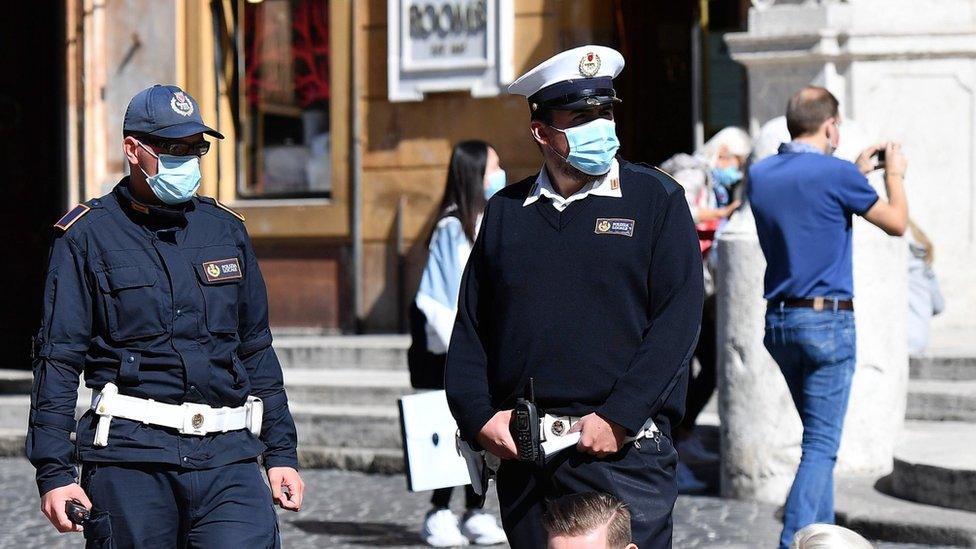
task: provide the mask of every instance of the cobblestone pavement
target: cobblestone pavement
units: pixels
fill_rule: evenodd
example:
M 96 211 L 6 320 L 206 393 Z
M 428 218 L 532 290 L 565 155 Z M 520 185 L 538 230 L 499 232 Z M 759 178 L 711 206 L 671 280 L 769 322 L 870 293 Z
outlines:
M 385 476 L 336 471 L 309 470 L 303 473 L 307 488 L 304 508 L 299 514 L 280 512 L 283 546 L 287 548 L 303 548 L 422 547 L 417 531 L 428 505 L 429 494 L 407 493 L 403 476 Z M 681 496 L 675 510 L 674 547 L 679 548 L 774 548 L 779 528 L 772 506 L 704 496 L 696 497 Z M 32 467 L 23 459 L 0 459 L 0 542 L 0 548 L 81 548 L 84 544 L 80 534 L 58 535 L 39 511 Z M 910 545 L 878 544 L 879 549 L 910 549 Z M 494 494 L 490 494 L 488 507 L 497 512 Z M 456 503 L 462 499 L 459 492 Z

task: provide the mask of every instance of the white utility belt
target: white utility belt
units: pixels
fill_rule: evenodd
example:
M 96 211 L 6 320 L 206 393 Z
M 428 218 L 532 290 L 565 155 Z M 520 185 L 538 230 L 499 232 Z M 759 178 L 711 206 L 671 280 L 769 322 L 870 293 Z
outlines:
M 109 429 L 112 418 L 116 417 L 153 425 L 175 429 L 182 435 L 204 436 L 208 434 L 247 429 L 256 436 L 260 436 L 263 416 L 263 403 L 260 398 L 249 396 L 246 403 L 242 406 L 234 408 L 227 407 L 215 408 L 203 404 L 185 403 L 178 405 L 161 403 L 150 399 L 145 399 L 119 394 L 117 386 L 113 383 L 107 383 L 102 390 L 93 392 L 91 408 L 99 417 L 95 435 L 94 446 L 107 447 Z
M 540 437 L 544 454 L 548 457 L 564 449 L 574 446 L 579 442 L 580 432 L 569 433 L 569 430 L 582 418 L 575 416 L 556 416 L 545 414 L 541 420 L 541 428 Z M 657 442 L 660 441 L 661 432 L 652 419 L 648 419 L 635 436 L 626 437 L 622 443 L 626 444 L 632 442 L 638 445 L 641 439 L 650 438 Z

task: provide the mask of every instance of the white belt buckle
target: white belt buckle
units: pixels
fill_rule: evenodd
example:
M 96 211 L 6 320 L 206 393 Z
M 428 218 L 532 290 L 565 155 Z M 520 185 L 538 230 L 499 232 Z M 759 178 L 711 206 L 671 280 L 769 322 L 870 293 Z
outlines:
M 203 411 L 203 406 L 189 403 L 182 404 L 183 410 L 183 427 L 180 433 L 202 436 L 208 434 L 204 426 L 206 422 L 206 417 Z

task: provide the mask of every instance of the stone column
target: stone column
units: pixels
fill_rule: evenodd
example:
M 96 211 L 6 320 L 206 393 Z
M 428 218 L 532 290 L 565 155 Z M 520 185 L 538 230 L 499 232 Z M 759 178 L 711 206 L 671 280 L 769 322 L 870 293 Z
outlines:
M 921 38 L 938 18 L 911 15 L 924 10 L 913 0 L 864 0 L 807 2 L 766 0 L 752 8 L 748 32 L 726 36 L 734 58 L 749 70 L 751 128 L 756 132 L 763 123 L 783 114 L 788 98 L 804 84 L 827 86 L 839 99 L 845 119 L 857 118 L 861 132 L 841 131 L 842 141 L 863 133 L 863 146 L 876 139 L 902 140 L 912 163 L 907 183 L 912 211 L 938 231 L 940 215 L 931 195 L 928 153 L 946 161 L 935 172 L 954 170 L 959 178 L 946 177 L 966 189 L 976 188 L 970 162 L 974 122 L 970 81 L 976 74 L 973 58 L 976 41 L 942 36 Z M 719 238 L 718 315 L 719 373 L 719 409 L 722 420 L 723 494 L 728 496 L 782 503 L 790 487 L 800 455 L 800 422 L 782 376 L 763 345 L 765 303 L 761 293 L 765 266 L 750 210 L 736 215 Z M 854 220 L 854 267 L 857 335 L 857 365 L 837 467 L 837 474 L 883 474 L 891 469 L 892 451 L 904 418 L 908 371 L 906 333 L 907 301 L 906 243 L 888 236 L 861 219 Z M 939 103 L 958 110 L 968 131 L 946 145 L 945 126 L 936 111 Z M 920 2 L 944 15 L 946 4 L 956 7 L 959 24 L 973 25 L 976 8 L 963 1 Z M 943 204 L 941 216 L 972 224 L 973 200 L 959 198 L 954 205 Z M 933 119 L 908 106 L 914 99 L 931 106 Z M 945 236 L 947 241 L 972 246 L 968 236 Z M 919 40 L 905 41 L 905 29 L 915 29 Z M 960 314 L 949 322 L 958 325 L 974 321 Z M 937 150 L 944 145 L 959 153 L 958 159 Z M 879 173 L 870 179 L 884 196 Z M 970 253 L 943 263 L 947 270 Z M 960 301 L 973 291 L 960 290 Z M 964 191 L 947 188 L 947 195 Z M 928 77 L 936 86 L 924 85 Z M 954 68 L 963 72 L 951 77 Z
M 765 305 L 762 293 L 766 262 L 759 245 L 752 212 L 746 206 L 733 218 L 719 239 L 719 266 L 717 279 L 719 360 L 718 381 L 723 456 L 722 487 L 724 496 L 782 503 L 790 487 L 800 456 L 801 423 L 782 375 L 763 345 Z M 836 472 L 840 474 L 884 474 L 891 470 L 892 452 L 904 419 L 907 381 L 906 320 L 907 268 L 903 241 L 888 237 L 862 220 L 856 220 L 854 237 L 857 350 L 857 363 Z

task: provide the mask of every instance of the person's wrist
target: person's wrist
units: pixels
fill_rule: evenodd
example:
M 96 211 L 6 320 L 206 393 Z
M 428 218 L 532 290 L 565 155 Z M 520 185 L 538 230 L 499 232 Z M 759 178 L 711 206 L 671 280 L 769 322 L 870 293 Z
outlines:
M 898 172 L 886 171 L 885 176 L 885 177 L 889 179 L 892 178 L 899 178 L 903 179 L 904 177 L 904 172 Z

